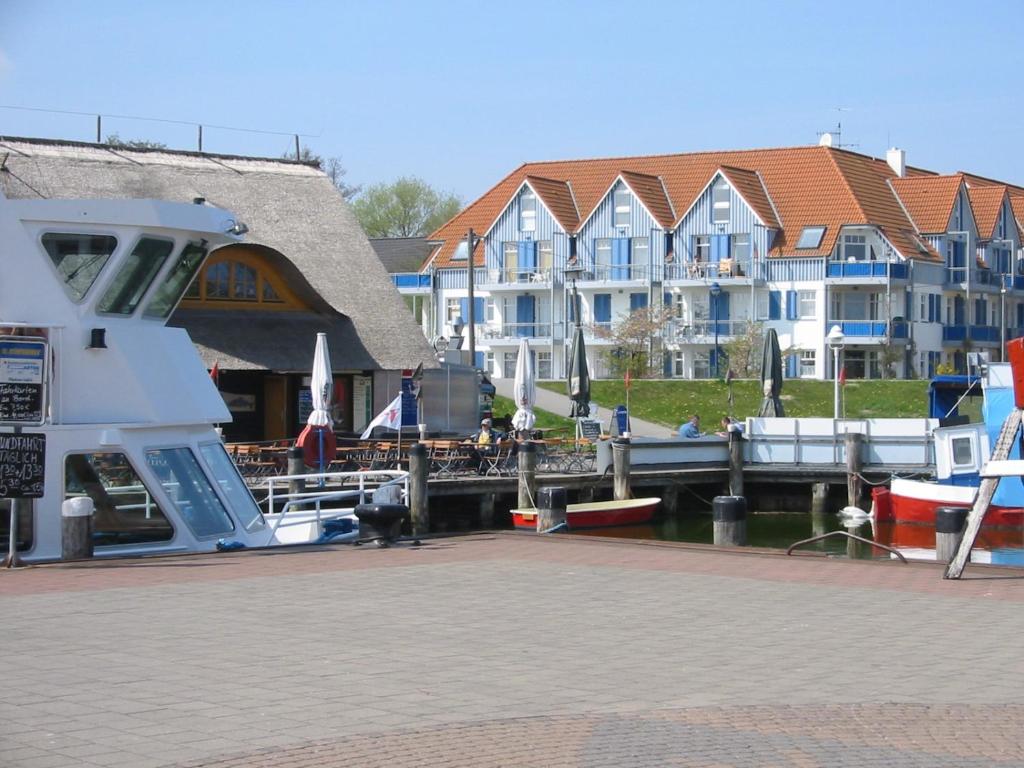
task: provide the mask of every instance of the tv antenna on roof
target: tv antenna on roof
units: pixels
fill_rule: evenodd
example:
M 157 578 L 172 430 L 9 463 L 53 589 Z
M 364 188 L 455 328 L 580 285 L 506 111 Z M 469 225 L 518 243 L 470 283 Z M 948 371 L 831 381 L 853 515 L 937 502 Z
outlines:
M 819 146 L 826 146 L 840 149 L 847 148 L 854 148 L 859 147 L 859 143 L 842 143 L 841 139 L 842 131 L 841 121 L 837 121 L 836 127 L 830 131 L 820 131 L 817 133 Z M 852 108 L 844 107 L 836 107 L 836 112 L 843 112 L 852 111 Z

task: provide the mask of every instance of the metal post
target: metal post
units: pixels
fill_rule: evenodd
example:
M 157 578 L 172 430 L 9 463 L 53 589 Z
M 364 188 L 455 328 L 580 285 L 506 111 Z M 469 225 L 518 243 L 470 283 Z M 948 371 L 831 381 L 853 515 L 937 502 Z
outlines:
M 296 159 L 297 162 L 301 160 L 300 139 L 297 133 L 294 137 L 295 141 L 295 145 Z
M 612 438 L 613 468 L 613 494 L 615 500 L 624 500 L 630 498 L 630 438 Z
M 472 228 L 468 230 L 467 243 L 467 265 L 468 269 L 467 276 L 468 304 L 467 312 L 468 332 L 468 346 L 471 366 L 476 367 L 475 346 L 475 322 L 474 289 L 475 269 L 473 253 L 474 249 L 474 232 Z
M 713 519 L 713 541 L 716 546 L 745 546 L 747 541 L 746 520 L 746 499 L 738 496 L 718 496 L 713 499 L 712 507 Z
M 96 143 L 102 143 L 102 119 L 101 115 L 97 115 L 96 122 Z
M 1003 363 L 1006 359 L 1006 331 L 1005 308 L 1006 291 L 1005 276 L 1001 276 L 1000 299 L 1000 354 L 999 361 Z
M 742 433 L 736 424 L 730 424 L 727 432 L 729 451 L 729 493 L 733 496 L 744 496 L 744 482 L 743 477 L 744 465 Z
M 198 152 L 203 153 L 203 126 L 198 124 Z
M 834 419 L 837 420 L 840 418 L 840 405 L 839 382 L 839 357 L 840 349 L 837 345 L 833 347 L 834 367 Z
M 714 304 L 715 343 L 715 355 L 714 376 L 717 380 L 719 373 L 719 328 L 718 324 L 719 308 L 719 298 L 718 294 L 713 294 Z

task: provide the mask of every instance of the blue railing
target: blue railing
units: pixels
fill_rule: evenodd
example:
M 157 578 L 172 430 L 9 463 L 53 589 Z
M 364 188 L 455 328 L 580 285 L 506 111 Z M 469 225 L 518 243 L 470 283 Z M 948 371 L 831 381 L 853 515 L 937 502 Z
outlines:
M 848 337 L 858 337 L 881 338 L 889 336 L 888 330 L 889 324 L 885 322 L 859 321 L 841 321 L 829 320 L 827 326 L 839 325 L 844 335 Z M 891 339 L 908 339 L 908 330 L 906 322 L 892 322 L 891 327 Z
M 964 325 L 951 325 L 943 328 L 943 341 L 948 341 L 957 342 L 966 340 L 968 337 L 974 341 L 982 341 L 995 342 L 999 341 L 1000 335 L 999 327 L 979 325 L 968 327 Z
M 834 261 L 827 264 L 827 278 L 853 278 L 876 277 L 886 277 L 887 273 L 893 279 L 906 279 L 908 275 L 908 269 L 906 264 L 881 262 L 862 262 Z
M 427 289 L 431 288 L 431 275 L 427 274 L 411 273 L 396 273 L 391 275 L 394 285 L 399 288 L 423 288 Z

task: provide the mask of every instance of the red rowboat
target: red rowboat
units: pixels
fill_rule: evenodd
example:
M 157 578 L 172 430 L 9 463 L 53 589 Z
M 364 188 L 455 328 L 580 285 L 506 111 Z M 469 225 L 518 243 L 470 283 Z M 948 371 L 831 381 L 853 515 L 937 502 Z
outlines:
M 568 529 L 595 528 L 640 524 L 650 522 L 661 500 L 658 496 L 617 501 L 586 502 L 566 505 L 566 521 Z M 512 514 L 514 526 L 519 529 L 537 530 L 537 511 L 530 509 L 525 510 L 513 509 Z

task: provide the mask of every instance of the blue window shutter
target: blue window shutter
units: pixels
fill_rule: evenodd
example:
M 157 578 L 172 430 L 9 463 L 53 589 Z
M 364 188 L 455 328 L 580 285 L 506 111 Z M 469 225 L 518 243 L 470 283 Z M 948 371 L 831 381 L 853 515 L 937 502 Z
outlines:
M 482 297 L 474 297 L 474 319 L 477 324 L 483 323 L 485 319 L 485 299 Z
M 781 317 L 781 291 L 769 291 L 769 320 L 779 320 Z
M 485 364 L 485 352 L 476 351 L 474 364 L 477 369 L 483 369 Z
M 1018 303 L 1016 310 L 1017 320 L 1017 328 L 1024 328 L 1024 303 Z
M 669 352 L 663 352 L 663 374 L 664 378 L 671 378 L 673 369 L 672 362 L 672 354 Z
M 519 241 L 518 248 L 519 270 L 522 272 L 532 272 L 536 270 L 536 241 Z
M 518 296 L 516 301 L 517 305 L 517 324 L 516 335 L 519 337 L 530 337 L 535 335 L 532 325 L 535 319 L 534 311 L 535 307 L 535 297 L 527 295 L 528 296 Z
M 630 293 L 630 312 L 645 308 L 648 306 L 648 297 L 647 293 Z
M 630 279 L 629 263 L 630 249 L 630 241 L 625 238 L 614 238 L 611 243 L 612 247 L 612 279 Z
M 606 323 L 611 321 L 611 294 L 595 294 L 594 299 L 594 316 L 595 322 Z
M 718 297 L 718 318 L 720 322 L 728 321 L 730 318 L 730 292 L 723 290 Z
M 712 235 L 710 238 L 710 261 L 717 264 L 723 257 L 721 250 L 721 241 L 719 235 Z
M 468 323 L 469 311 L 469 302 L 468 297 L 464 298 L 460 298 L 460 312 L 461 318 L 463 322 Z
M 796 355 L 791 354 L 786 357 L 786 378 L 796 378 L 798 375 L 798 360 Z
M 789 290 L 786 294 L 786 320 L 796 320 L 798 317 L 797 294 L 796 290 Z

